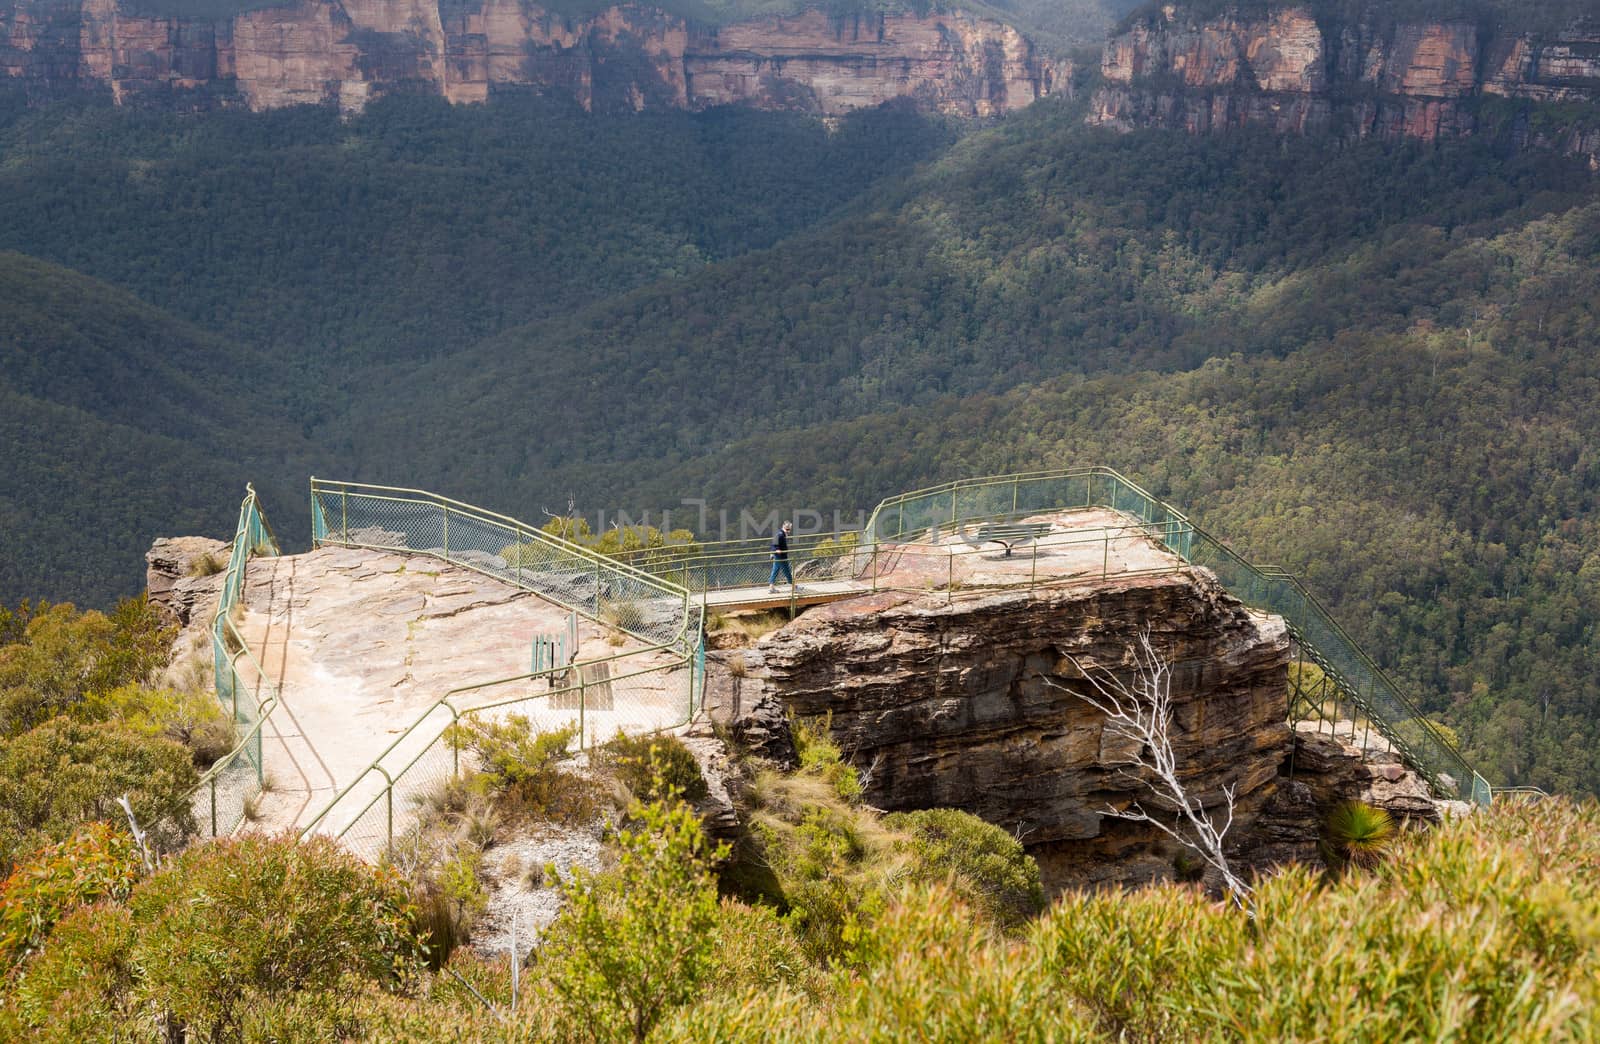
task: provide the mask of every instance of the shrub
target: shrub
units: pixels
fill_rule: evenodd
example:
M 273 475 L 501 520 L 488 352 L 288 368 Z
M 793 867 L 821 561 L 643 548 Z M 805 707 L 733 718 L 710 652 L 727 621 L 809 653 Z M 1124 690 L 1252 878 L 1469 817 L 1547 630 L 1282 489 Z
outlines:
M 560 763 L 570 758 L 569 745 L 577 733 L 576 726 L 536 734 L 528 717 L 513 714 L 502 721 L 466 719 L 446 731 L 446 742 L 474 752 L 484 772 L 471 783 L 474 788 L 494 794 L 501 812 L 508 816 L 523 816 L 577 823 L 593 817 L 598 804 L 594 784 L 579 773 L 563 769 Z
M 231 555 L 219 551 L 203 554 L 195 557 L 190 563 L 187 572 L 190 577 L 205 577 L 215 575 L 222 572 L 227 568 Z
M 783 984 L 771 989 L 720 990 L 700 1004 L 673 1014 L 653 1039 L 665 1041 L 752 1041 L 875 1040 L 1061 1042 L 1099 1040 L 1087 1018 L 1041 969 L 1032 951 L 1001 943 L 974 923 L 973 912 L 945 887 L 918 885 L 899 892 L 858 946 L 861 968 L 836 971 L 825 983 L 825 1001 L 817 1003 L 800 990 Z
M 25 623 L 19 627 L 13 614 L 5 632 L 16 640 L 0 647 L 0 737 L 20 734 L 73 707 L 89 694 L 144 681 L 165 663 L 172 632 L 163 626 L 143 596 L 122 601 L 109 616 L 93 610 L 80 613 L 70 604 L 24 607 Z
M 708 785 L 692 752 L 675 736 L 660 734 L 629 736 L 619 731 L 616 737 L 595 751 L 595 762 L 612 770 L 638 801 L 646 803 L 680 798 L 692 802 L 704 799 L 708 793 Z
M 204 769 L 233 749 L 237 741 L 234 721 L 210 691 L 158 689 L 129 684 L 88 695 L 74 716 L 91 721 L 117 721 L 141 735 L 169 739 L 189 747 L 197 767 Z
M 766 906 L 748 905 L 725 897 L 720 905 L 716 927 L 714 949 L 719 965 L 718 990 L 732 992 L 748 987 L 768 988 L 792 987 L 814 995 L 822 989 L 818 967 L 808 959 L 794 934 L 774 910 Z
M 1330 867 L 1335 870 L 1351 867 L 1367 870 L 1373 869 L 1387 857 L 1394 841 L 1395 823 L 1387 811 L 1359 801 L 1347 801 L 1336 806 L 1328 815 L 1324 830 L 1324 853 Z
M 245 836 L 191 847 L 134 891 L 130 904 L 137 933 L 130 960 L 138 972 L 138 994 L 200 1036 L 236 1036 L 250 998 L 281 999 L 300 992 L 346 992 L 352 979 L 392 988 L 408 985 L 423 957 L 414 929 L 414 912 L 402 882 L 392 872 L 370 868 L 326 838 L 299 843 L 292 837 Z
M 104 900 L 121 901 L 127 897 L 139 875 L 140 859 L 130 836 L 103 823 L 91 823 L 80 828 L 70 839 L 38 851 L 18 866 L 0 887 L 0 973 L 38 947 L 63 915 L 79 906 Z
M 870 810 L 860 809 L 841 799 L 833 786 L 815 774 L 784 777 L 768 772 L 758 776 L 753 792 L 759 810 L 751 818 L 750 832 L 754 850 L 748 857 L 771 872 L 781 902 L 808 958 L 819 963 L 849 961 L 856 937 L 882 910 L 884 884 L 897 873 L 902 860 L 895 855 L 895 843 L 900 837 L 885 830 Z
M 831 737 L 831 714 L 819 719 L 796 719 L 790 724 L 799 760 L 799 771 L 819 776 L 833 786 L 843 800 L 857 802 L 863 792 L 857 772 L 843 759 L 842 753 Z
M 889 815 L 883 825 L 908 835 L 897 847 L 911 857 L 909 871 L 912 879 L 932 883 L 944 881 L 970 906 L 1004 931 L 1015 931 L 1045 907 L 1038 867 L 1017 840 L 1003 830 L 968 813 L 952 809 L 933 809 Z
M 140 1010 L 133 995 L 134 969 L 129 958 L 135 931 L 128 909 L 108 902 L 75 908 L 55 925 L 47 945 L 24 963 L 6 1000 L 6 1010 L 26 1032 L 25 1039 L 36 1041 L 146 1041 L 158 1037 L 148 1013 Z
M 0 870 L 8 870 L 19 855 L 71 835 L 81 823 L 94 820 L 121 820 L 124 814 L 115 800 L 125 794 L 141 823 L 169 813 L 178 832 L 186 836 L 195 830 L 192 814 L 181 800 L 198 780 L 189 751 L 175 742 L 138 735 L 119 723 L 90 724 L 58 717 L 9 742 L 0 752 Z
M 638 830 L 623 830 L 617 839 L 621 854 L 616 870 L 598 877 L 578 869 L 562 889 L 567 904 L 549 931 L 538 957 L 546 1001 L 552 1006 L 563 1037 L 602 1040 L 644 1040 L 668 1010 L 694 999 L 715 967 L 714 950 L 719 908 L 710 866 L 726 852 L 710 844 L 693 812 L 681 804 L 656 802 L 637 809 Z
M 1090 1011 L 1105 1034 L 1140 1039 L 1509 1040 L 1592 1039 L 1599 1028 L 1592 1014 L 1600 1003 L 1600 807 L 1554 801 L 1523 808 L 1495 809 L 1398 838 L 1396 856 L 1370 874 L 1350 875 L 1328 885 L 1299 867 L 1260 882 L 1253 920 L 1172 885 L 1113 896 L 1068 894 L 1043 917 L 1031 936 L 1047 973 Z

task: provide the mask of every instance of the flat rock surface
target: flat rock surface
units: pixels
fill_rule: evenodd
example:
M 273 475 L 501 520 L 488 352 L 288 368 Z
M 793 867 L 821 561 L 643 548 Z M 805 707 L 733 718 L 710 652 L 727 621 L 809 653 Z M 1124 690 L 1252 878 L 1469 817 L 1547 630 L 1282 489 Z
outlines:
M 810 568 L 825 562 L 806 563 L 803 550 L 794 556 L 798 586 L 793 593 L 785 582 L 771 595 L 765 583 L 709 591 L 706 605 L 721 609 L 822 604 L 876 591 L 952 591 L 974 588 L 1008 588 L 1113 583 L 1134 577 L 1175 573 L 1186 569 L 1185 561 L 1152 538 L 1137 518 L 1112 509 L 1093 507 L 1036 514 L 1014 520 L 1016 524 L 1042 526 L 1040 538 L 1008 548 L 997 542 L 979 542 L 982 526 L 936 527 L 906 534 L 906 543 L 883 543 L 875 554 L 847 555 L 818 572 Z
M 280 703 L 269 719 L 262 751 L 270 784 L 254 827 L 271 831 L 304 826 L 448 692 L 457 710 L 509 702 L 503 713 L 526 713 L 542 728 L 556 728 L 577 717 L 576 707 L 551 707 L 547 683 L 519 677 L 530 673 L 532 637 L 561 631 L 568 614 L 562 606 L 471 570 L 419 554 L 325 547 L 302 555 L 251 560 L 239 627 L 269 683 L 281 683 Z M 680 713 L 677 691 L 657 675 L 633 683 L 613 710 L 590 709 L 585 730 L 599 736 Z M 645 649 L 644 644 L 580 616 L 578 657 L 585 660 Z M 421 751 L 450 718 L 436 711 L 437 728 L 431 723 L 413 738 Z M 648 652 L 629 662 L 632 670 L 668 662 L 672 657 Z

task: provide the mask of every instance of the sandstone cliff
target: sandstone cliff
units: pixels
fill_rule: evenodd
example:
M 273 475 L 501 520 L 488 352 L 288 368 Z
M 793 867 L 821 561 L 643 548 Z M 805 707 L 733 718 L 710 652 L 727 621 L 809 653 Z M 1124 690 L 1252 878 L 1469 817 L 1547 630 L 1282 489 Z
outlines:
M 1319 21 L 1308 7 L 1287 5 L 1266 16 L 1198 19 L 1173 6 L 1138 21 L 1106 44 L 1102 60 L 1104 84 L 1091 101 L 1089 122 L 1123 129 L 1158 126 L 1198 132 L 1259 124 L 1284 133 L 1327 128 L 1357 136 L 1410 137 L 1430 140 L 1491 130 L 1508 134 L 1517 145 L 1553 148 L 1587 157 L 1600 169 L 1600 31 L 1600 27 L 1579 25 L 1552 37 L 1520 33 L 1511 28 L 1490 31 L 1466 21 L 1402 25 L 1381 20 L 1381 8 L 1351 25 Z M 1515 103 L 1583 103 L 1577 107 L 1531 119 L 1528 105 Z
M 879 594 L 813 609 L 743 653 L 742 676 L 726 677 L 708 694 L 708 708 L 748 743 L 752 727 L 768 745 L 780 719 L 773 702 L 800 716 L 831 715 L 834 735 L 858 769 L 869 771 L 868 803 L 889 810 L 950 806 L 971 812 L 1020 835 L 1052 887 L 1107 880 L 1136 881 L 1173 876 L 1176 847 L 1152 827 L 1107 817 L 1104 810 L 1149 797 L 1130 772 L 1138 752 L 1106 728 L 1103 716 L 1077 694 L 1089 691 L 1073 660 L 1094 671 L 1127 672 L 1140 630 L 1149 626 L 1161 656 L 1173 663 L 1174 750 L 1192 796 L 1214 810 L 1225 805 L 1224 788 L 1233 788 L 1238 798 L 1237 839 L 1248 838 L 1257 813 L 1275 792 L 1291 747 L 1285 694 L 1289 643 L 1281 620 L 1251 614 L 1201 571 L 1099 585 L 966 596 Z
M 235 103 L 258 110 L 295 104 L 333 102 L 352 112 L 383 91 L 413 91 L 440 95 L 454 102 L 482 102 L 496 87 L 525 86 L 570 94 L 587 108 L 614 110 L 742 104 L 831 115 L 904 97 L 933 112 L 985 117 L 1012 111 L 1066 86 L 1069 66 L 1044 57 L 1012 27 L 961 12 L 835 18 L 819 10 L 708 29 L 647 6 L 623 4 L 587 18 L 566 18 L 522 0 L 296 0 L 218 21 L 144 17 L 126 10 L 126 0 L 0 0 L 0 72 L 41 97 L 76 88 L 108 89 L 115 100 L 193 108 Z

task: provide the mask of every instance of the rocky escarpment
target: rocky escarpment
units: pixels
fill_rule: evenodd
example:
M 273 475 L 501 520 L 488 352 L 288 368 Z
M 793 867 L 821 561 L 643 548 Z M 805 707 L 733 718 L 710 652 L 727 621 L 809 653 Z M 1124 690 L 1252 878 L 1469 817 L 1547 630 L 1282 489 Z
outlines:
M 833 733 L 856 767 L 868 775 L 867 801 L 886 810 L 959 807 L 1016 833 L 1039 862 L 1049 885 L 1171 877 L 1177 848 L 1153 827 L 1114 819 L 1105 812 L 1148 797 L 1136 777 L 1138 749 L 1106 728 L 1104 716 L 1081 697 L 1089 684 L 1078 668 L 1127 676 L 1141 630 L 1148 627 L 1160 656 L 1173 664 L 1174 752 L 1191 795 L 1213 811 L 1224 809 L 1229 788 L 1237 795 L 1237 838 L 1248 837 L 1255 815 L 1274 793 L 1291 744 L 1285 696 L 1289 645 L 1281 620 L 1251 614 L 1204 573 L 1187 573 L 1129 579 L 1101 586 L 963 596 L 888 594 L 863 597 L 810 611 L 742 654 L 738 674 L 707 694 L 712 713 L 765 740 L 776 730 L 772 700 L 798 716 L 831 716 Z
M 699 27 L 650 6 L 623 4 L 584 18 L 567 18 L 522 0 L 297 0 L 218 21 L 141 15 L 122 0 L 0 0 L 0 72 L 42 98 L 76 88 L 107 88 L 115 100 L 186 108 L 235 104 L 259 110 L 301 103 L 335 102 L 351 112 L 385 91 L 423 92 L 458 102 L 483 102 L 496 87 L 524 86 L 564 93 L 591 109 L 700 108 L 730 103 L 831 114 L 905 97 L 929 111 L 968 116 L 999 115 L 1066 87 L 1069 67 L 1040 55 L 1014 28 L 962 12 L 834 17 L 818 10 L 715 27 Z
M 1140 20 L 1107 43 L 1102 56 L 1103 85 L 1092 98 L 1089 122 L 1125 129 L 1156 126 L 1200 132 L 1255 124 L 1290 133 L 1325 128 L 1357 136 L 1409 137 L 1427 140 L 1492 131 L 1505 134 L 1519 146 L 1549 148 L 1585 156 L 1599 169 L 1600 165 L 1600 25 L 1576 25 L 1557 35 L 1522 34 L 1514 25 L 1491 31 L 1469 21 L 1407 24 L 1385 20 L 1376 6 L 1369 17 L 1345 25 L 1320 20 L 1305 6 L 1287 5 L 1263 17 L 1222 16 L 1200 20 L 1171 5 Z M 1538 108 L 1549 103 L 1581 103 L 1559 111 Z

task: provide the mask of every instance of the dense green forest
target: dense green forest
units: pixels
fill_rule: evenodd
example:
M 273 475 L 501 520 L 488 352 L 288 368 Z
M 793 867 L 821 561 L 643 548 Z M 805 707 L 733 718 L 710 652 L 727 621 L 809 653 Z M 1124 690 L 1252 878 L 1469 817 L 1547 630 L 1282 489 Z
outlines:
M 693 496 L 730 508 L 864 509 L 895 491 L 966 474 L 1098 461 L 1121 467 L 1254 557 L 1299 569 L 1370 650 L 1455 728 L 1494 779 L 1582 791 L 1600 788 L 1600 605 L 1595 602 L 1594 354 L 1600 224 L 1594 175 L 1557 156 L 1515 154 L 1493 140 L 1424 145 L 1239 135 L 1115 134 L 1083 127 L 1081 103 L 1047 100 L 996 126 L 966 129 L 891 107 L 834 123 L 741 111 L 594 117 L 552 100 L 512 95 L 473 109 L 396 97 L 347 122 L 315 109 L 188 118 L 77 105 L 4 108 L 0 140 L 0 270 L 0 438 L 0 604 L 41 596 L 103 605 L 136 589 L 149 538 L 193 529 L 224 536 L 245 480 L 254 481 L 281 536 L 303 545 L 306 474 L 423 486 L 539 521 L 543 508 L 658 510 Z

